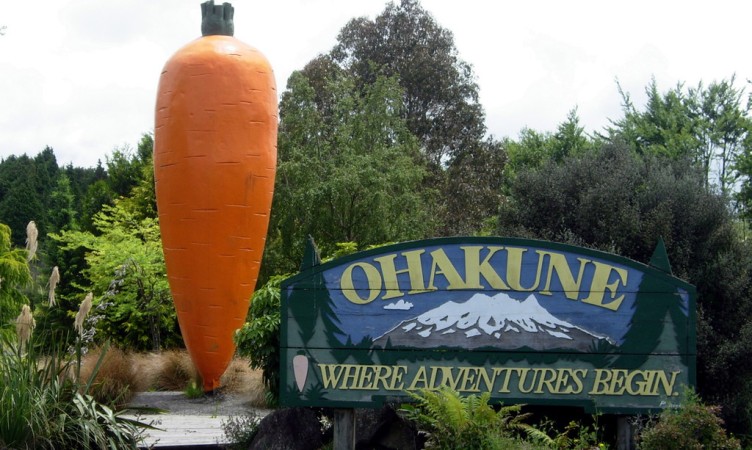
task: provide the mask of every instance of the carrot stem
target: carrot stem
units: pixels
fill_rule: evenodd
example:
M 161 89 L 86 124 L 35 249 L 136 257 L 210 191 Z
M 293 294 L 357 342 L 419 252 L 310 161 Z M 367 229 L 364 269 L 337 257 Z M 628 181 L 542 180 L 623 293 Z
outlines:
M 214 0 L 210 0 L 201 4 L 202 16 L 202 22 L 201 26 L 202 36 L 217 35 L 234 36 L 234 9 L 232 5 L 226 2 L 221 5 L 215 5 Z

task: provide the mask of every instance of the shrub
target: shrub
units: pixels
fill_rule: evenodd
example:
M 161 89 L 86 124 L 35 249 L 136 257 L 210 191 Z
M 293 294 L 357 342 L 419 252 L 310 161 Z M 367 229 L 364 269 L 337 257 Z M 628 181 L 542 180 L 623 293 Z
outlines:
M 185 389 L 192 382 L 196 381 L 198 377 L 197 371 L 187 353 L 176 350 L 172 350 L 162 352 L 162 363 L 155 376 L 154 385 L 155 389 L 163 391 L 180 391 Z
M 268 405 L 272 406 L 277 404 L 279 391 L 280 375 L 279 371 L 280 359 L 279 347 L 280 343 L 280 285 L 287 275 L 273 277 L 260 289 L 255 292 L 252 298 L 247 322 L 236 332 L 235 339 L 238 355 L 249 358 L 251 368 L 263 370 L 263 381 L 267 389 L 266 397 Z
M 131 356 L 119 348 L 111 347 L 104 352 L 100 349 L 87 353 L 82 369 L 82 379 L 93 379 L 89 392 L 96 401 L 112 408 L 121 409 L 132 399 L 138 380 Z M 101 362 L 96 374 L 92 376 L 97 360 Z
M 720 407 L 704 405 L 694 393 L 688 392 L 685 403 L 678 409 L 667 409 L 660 416 L 658 422 L 647 426 L 639 437 L 641 450 L 698 450 L 702 449 L 725 450 L 741 449 L 739 441 L 727 435 L 723 427 L 723 420 L 719 417 Z
M 402 411 L 406 413 L 407 418 L 417 423 L 419 429 L 428 433 L 427 448 L 446 449 L 489 450 L 513 448 L 535 448 L 530 444 L 514 437 L 516 433 L 522 433 L 526 436 L 546 444 L 553 442 L 545 433 L 524 422 L 529 414 L 521 414 L 521 405 L 501 406 L 497 412 L 489 403 L 490 393 L 485 393 L 480 396 L 472 395 L 462 398 L 459 393 L 446 386 L 442 387 L 435 391 L 424 389 L 415 393 L 407 392 L 416 404 L 402 405 Z
M 247 414 L 239 416 L 231 416 L 226 420 L 221 422 L 222 429 L 229 443 L 224 447 L 228 450 L 240 450 L 249 448 L 258 431 L 258 427 L 261 419 L 256 413 L 251 412 Z
M 592 450 L 590 449 L 605 450 L 609 448 L 601 439 L 602 430 L 597 425 L 598 416 L 594 416 L 594 424 L 590 425 L 575 421 L 571 421 L 567 424 L 562 432 L 557 433 L 550 444 L 551 448 L 562 450 L 566 449 L 573 450 Z
M 64 352 L 59 352 L 43 358 L 33 352 L 33 345 L 28 353 L 22 353 L 16 344 L 6 340 L 0 343 L 0 448 L 65 448 L 98 449 L 102 448 L 135 449 L 141 437 L 140 429 L 149 426 L 123 417 L 97 401 L 88 393 L 93 379 L 83 380 L 74 375 L 81 373 L 77 362 Z

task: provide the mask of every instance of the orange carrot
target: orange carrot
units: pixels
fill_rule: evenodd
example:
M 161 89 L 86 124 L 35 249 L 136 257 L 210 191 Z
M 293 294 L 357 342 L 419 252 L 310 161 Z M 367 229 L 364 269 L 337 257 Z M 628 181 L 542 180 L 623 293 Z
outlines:
M 219 381 L 235 352 L 233 333 L 244 323 L 257 279 L 267 231 L 275 177 L 277 130 L 277 96 L 272 70 L 266 58 L 257 50 L 233 38 L 233 7 L 228 3 L 216 6 L 210 1 L 202 4 L 202 36 L 180 49 L 167 61 L 160 78 L 157 97 L 154 154 L 157 203 L 168 277 L 184 342 L 202 378 L 204 391 L 212 391 L 221 385 Z

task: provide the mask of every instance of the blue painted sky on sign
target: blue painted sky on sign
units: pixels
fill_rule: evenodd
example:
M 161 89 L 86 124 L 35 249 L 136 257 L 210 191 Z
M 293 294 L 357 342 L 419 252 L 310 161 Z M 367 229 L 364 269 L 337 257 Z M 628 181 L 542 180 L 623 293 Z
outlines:
M 383 290 L 378 298 L 367 304 L 356 304 L 346 299 L 339 287 L 345 269 L 352 264 L 365 263 L 380 267 L 374 259 L 394 252 L 385 252 L 349 262 L 325 271 L 323 275 L 337 315 L 340 319 L 340 330 L 354 343 L 358 343 L 365 337 L 377 338 L 388 332 L 404 321 L 412 319 L 449 301 L 462 303 L 480 291 L 490 296 L 497 292 L 484 283 L 485 289 L 444 290 L 447 286 L 447 278 L 438 273 L 435 277 L 435 285 L 439 290 L 409 295 L 409 273 L 398 273 L 399 286 L 406 295 L 382 301 Z M 626 284 L 620 284 L 615 297 L 624 294 L 624 299 L 616 312 L 580 301 L 586 295 L 582 292 L 575 301 L 565 297 L 559 278 L 554 274 L 550 287 L 551 295 L 540 294 L 540 288 L 530 292 L 502 291 L 517 300 L 523 301 L 531 294 L 535 295 L 540 305 L 557 318 L 597 335 L 606 336 L 619 345 L 629 328 L 638 289 L 643 277 L 642 271 L 604 259 L 588 255 L 583 258 L 605 264 L 627 271 Z M 522 270 L 520 284 L 525 287 L 531 286 L 537 281 L 538 250 L 563 254 L 575 277 L 579 273 L 582 255 L 539 247 L 505 246 L 509 248 L 524 248 L 522 266 L 533 270 Z M 427 280 L 431 271 L 431 252 L 442 248 L 451 261 L 462 261 L 463 255 L 462 244 L 419 247 L 426 250 L 421 257 L 423 272 Z M 505 252 L 498 252 L 489 260 L 498 273 L 505 279 L 507 260 Z M 593 278 L 594 268 L 593 263 L 586 263 L 581 286 L 589 286 Z M 361 281 L 361 285 L 366 285 L 364 270 L 356 267 L 353 271 L 353 278 Z M 395 268 L 398 272 L 408 268 L 404 258 L 396 257 Z M 464 280 L 466 274 L 462 264 L 454 264 L 457 271 Z M 619 276 L 614 271 L 609 278 L 609 283 L 618 282 Z M 368 298 L 368 291 L 362 289 L 359 293 L 360 298 Z M 612 300 L 607 293 L 603 303 L 607 304 Z M 403 248 L 397 254 L 412 250 Z M 544 280 L 548 273 L 543 273 L 539 276 Z

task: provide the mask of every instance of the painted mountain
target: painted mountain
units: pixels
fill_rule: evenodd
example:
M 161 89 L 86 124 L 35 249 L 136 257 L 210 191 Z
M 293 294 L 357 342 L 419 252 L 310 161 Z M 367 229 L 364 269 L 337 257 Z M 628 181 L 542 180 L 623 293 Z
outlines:
M 493 296 L 477 293 L 466 301 L 460 303 L 449 301 L 412 319 L 403 321 L 397 326 L 374 341 L 373 346 L 384 348 L 388 342 L 394 347 L 430 348 L 441 347 L 470 349 L 490 347 L 510 350 L 524 348 L 535 350 L 565 349 L 586 352 L 603 341 L 611 342 L 608 338 L 596 335 L 555 317 L 541 306 L 534 295 L 530 295 L 523 301 L 516 300 L 503 293 L 499 293 Z

